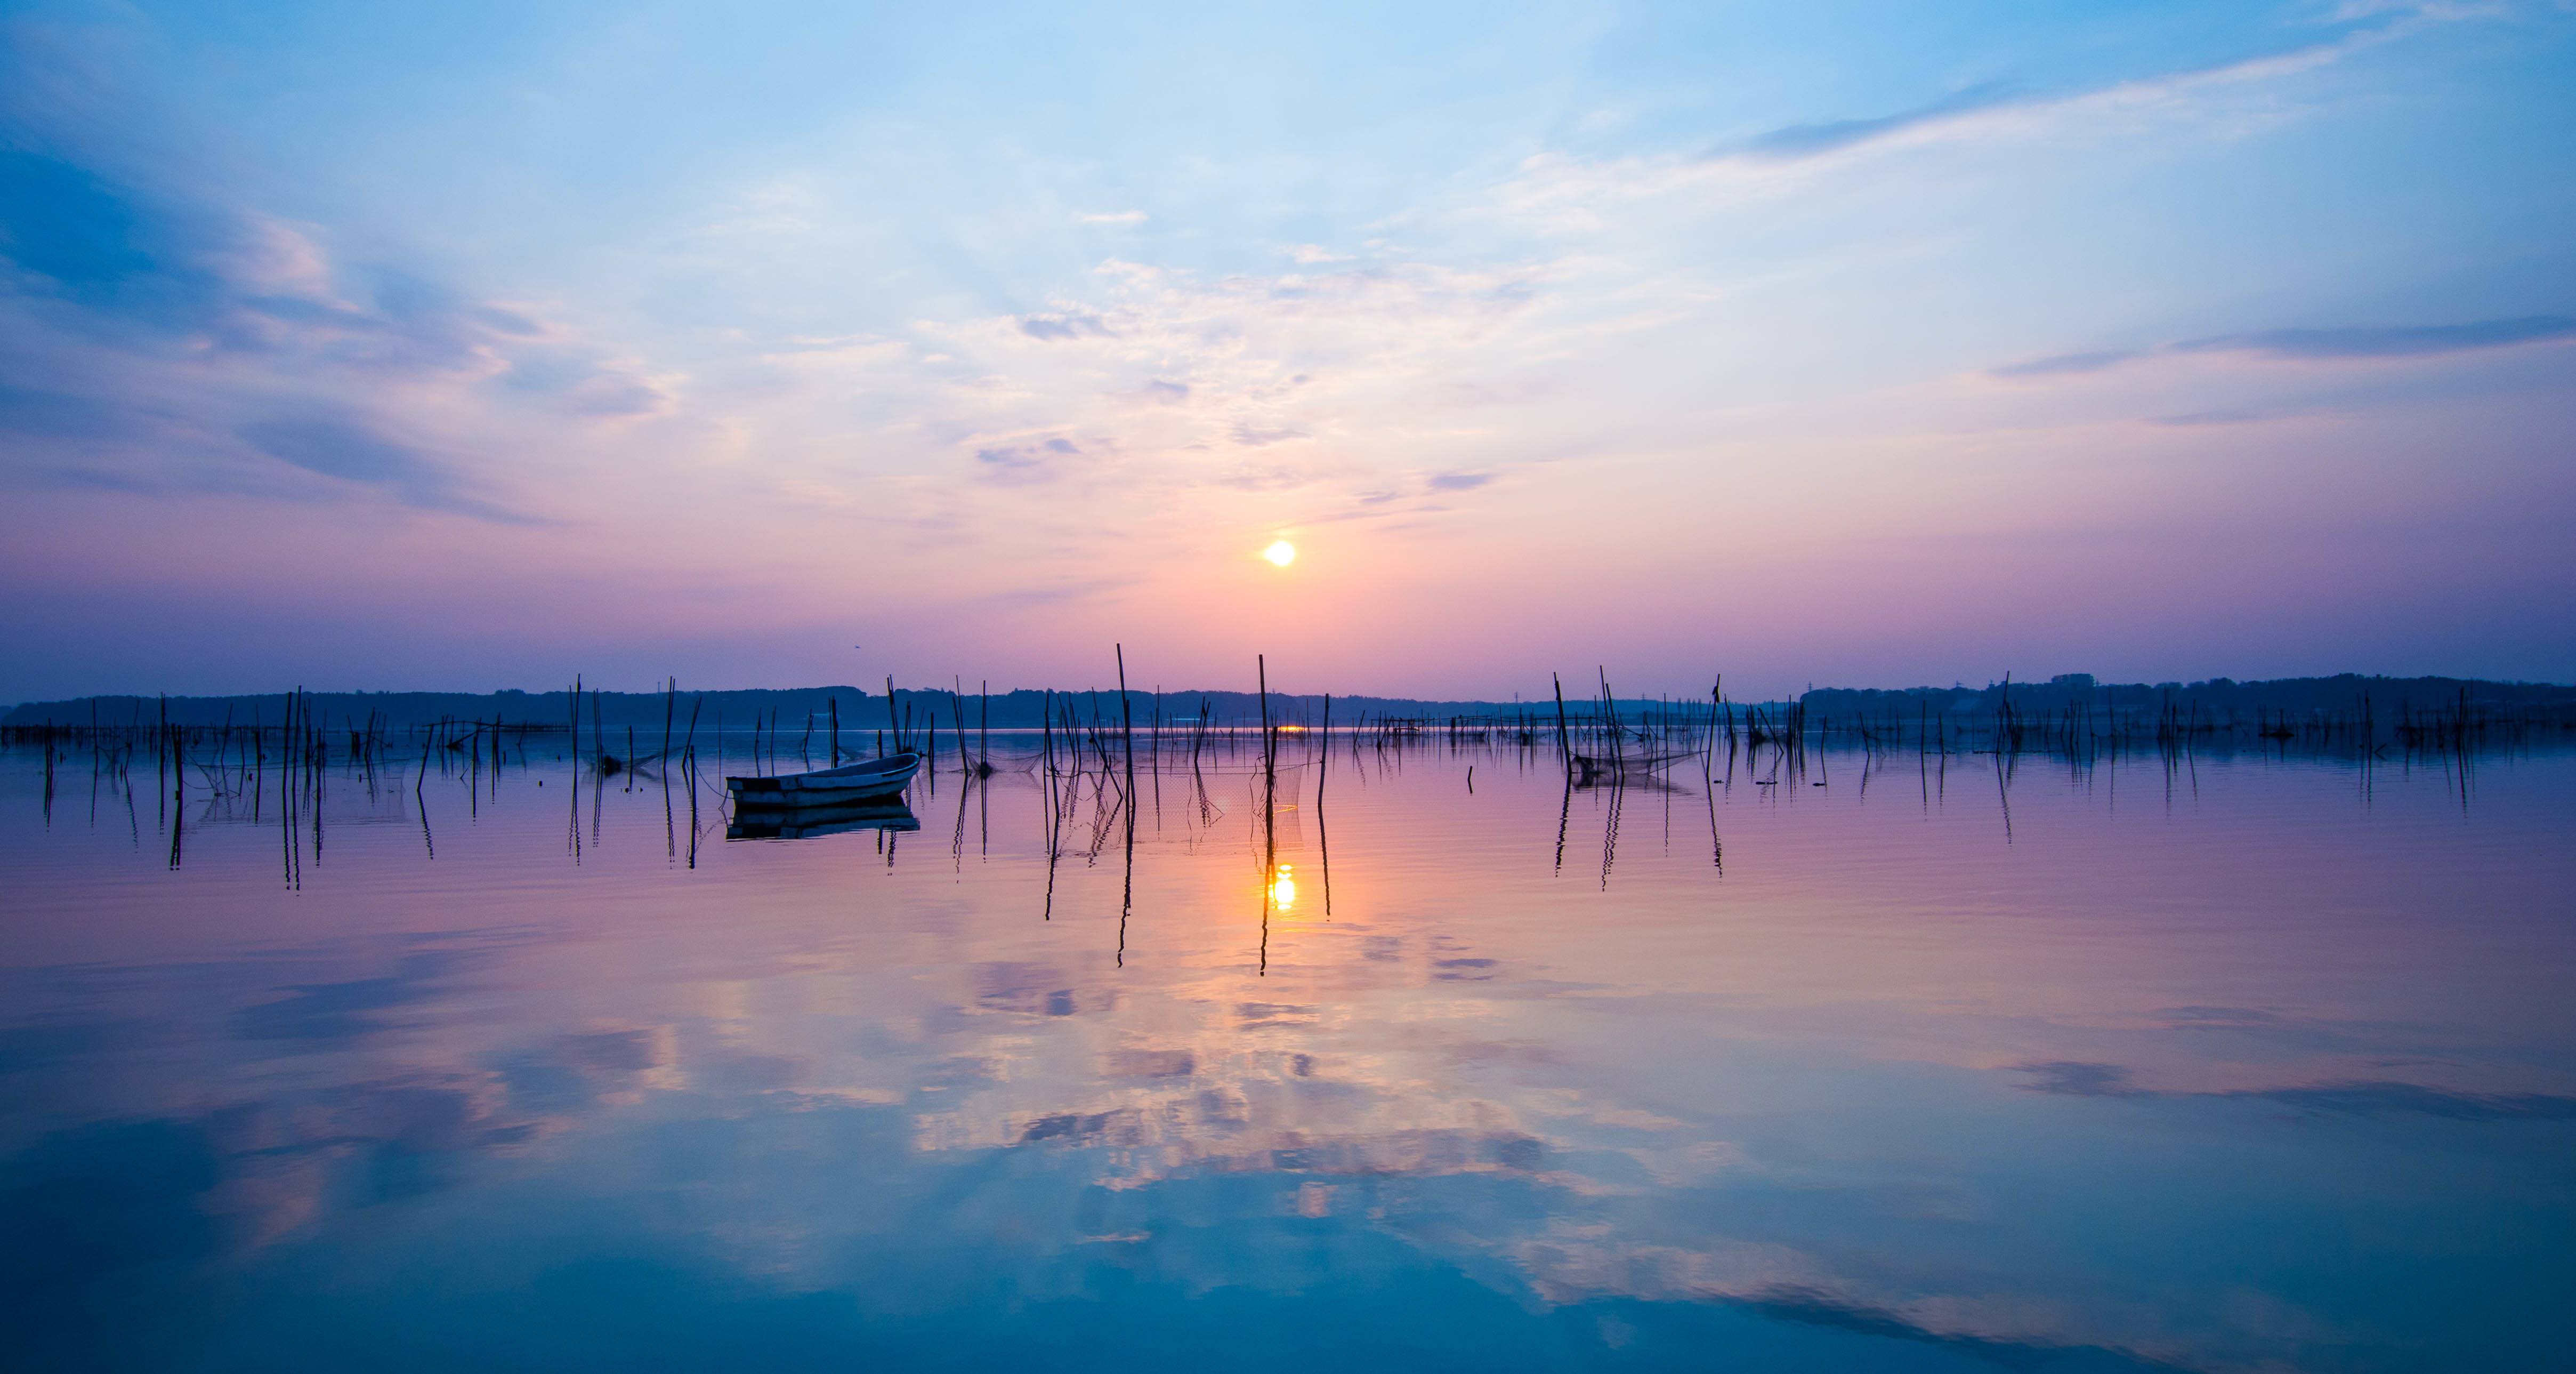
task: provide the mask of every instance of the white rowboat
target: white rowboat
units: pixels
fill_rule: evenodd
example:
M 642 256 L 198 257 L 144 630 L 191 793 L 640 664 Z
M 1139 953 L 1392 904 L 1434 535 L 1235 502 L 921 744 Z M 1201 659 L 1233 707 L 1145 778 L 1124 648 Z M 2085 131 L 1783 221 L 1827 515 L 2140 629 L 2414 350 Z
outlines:
M 899 796 L 919 768 L 921 757 L 917 753 L 905 752 L 837 767 L 781 776 L 749 777 L 728 776 L 725 781 L 738 808 L 770 809 L 810 806 L 840 805 Z

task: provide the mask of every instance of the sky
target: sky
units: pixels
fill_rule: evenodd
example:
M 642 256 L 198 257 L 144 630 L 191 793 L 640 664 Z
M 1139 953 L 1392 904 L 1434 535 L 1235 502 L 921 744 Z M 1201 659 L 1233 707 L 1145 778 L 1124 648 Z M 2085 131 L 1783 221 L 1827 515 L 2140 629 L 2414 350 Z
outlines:
M 331 5 L 230 2 L 0 8 L 0 701 L 110 692 L 608 686 L 1115 682 L 1117 644 L 1136 686 L 1249 689 L 1257 653 L 1286 690 L 1501 698 L 1606 671 L 1622 695 L 1990 681 L 2082 670 L 2118 682 L 2362 672 L 2576 680 L 2576 2 L 1396 6 Z

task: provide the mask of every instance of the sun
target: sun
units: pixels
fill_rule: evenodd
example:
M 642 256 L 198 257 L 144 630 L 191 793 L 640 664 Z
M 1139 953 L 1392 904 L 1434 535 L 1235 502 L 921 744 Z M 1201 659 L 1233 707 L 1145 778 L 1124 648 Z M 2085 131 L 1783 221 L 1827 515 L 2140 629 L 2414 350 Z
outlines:
M 1284 568 L 1290 565 L 1297 557 L 1297 551 L 1294 545 L 1283 538 L 1271 544 L 1262 552 L 1262 556 L 1275 565 Z

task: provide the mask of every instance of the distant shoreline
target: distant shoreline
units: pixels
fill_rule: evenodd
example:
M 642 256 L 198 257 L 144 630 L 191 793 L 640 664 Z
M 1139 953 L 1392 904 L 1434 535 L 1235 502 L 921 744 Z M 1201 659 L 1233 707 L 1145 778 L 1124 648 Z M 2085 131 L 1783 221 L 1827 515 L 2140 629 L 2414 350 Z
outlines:
M 1815 720 L 1991 716 L 2008 699 L 2018 714 L 2049 713 L 2078 706 L 2103 715 L 2153 714 L 2169 708 L 2220 717 L 2354 711 L 2366 700 L 2380 713 L 2451 708 L 2461 703 L 2493 709 L 2576 708 L 2576 686 L 2437 677 L 2394 677 L 2356 674 L 2243 682 L 2222 678 L 2195 683 L 2104 683 L 2079 673 L 2041 682 L 1890 689 L 1818 688 L 1792 698 Z M 889 725 L 887 694 L 850 685 L 637 693 L 583 689 L 582 726 L 661 730 L 667 716 L 683 728 L 694 712 L 702 729 L 776 722 L 801 729 L 809 718 L 820 726 L 836 712 L 845 730 L 871 730 Z M 568 724 L 574 704 L 568 687 L 542 692 L 307 692 L 302 700 L 320 718 L 401 728 L 449 721 L 544 727 Z M 108 695 L 19 704 L 0 716 L 0 726 L 128 727 L 166 721 L 183 726 L 274 725 L 285 716 L 287 692 L 206 696 Z M 1070 692 L 1025 688 L 987 695 L 936 688 L 898 688 L 890 718 L 919 725 L 934 711 L 942 727 L 1021 729 L 1041 726 L 1050 697 L 1085 718 L 1117 716 L 1119 692 L 1113 688 Z M 1333 694 L 1331 710 L 1336 724 L 1377 717 L 1431 720 L 1553 712 L 1553 701 L 1440 700 Z M 1213 723 L 1238 724 L 1260 720 L 1263 705 L 1257 692 L 1134 689 L 1127 694 L 1136 725 L 1197 719 L 1203 705 Z M 1268 697 L 1273 720 L 1312 725 L 1322 718 L 1325 694 L 1273 692 Z M 1617 697 L 1622 714 L 1669 710 L 1704 712 L 1711 700 Z M 1588 709 L 1599 695 L 1568 685 L 1569 708 Z M 1784 701 L 1735 701 L 1738 707 L 1777 707 Z

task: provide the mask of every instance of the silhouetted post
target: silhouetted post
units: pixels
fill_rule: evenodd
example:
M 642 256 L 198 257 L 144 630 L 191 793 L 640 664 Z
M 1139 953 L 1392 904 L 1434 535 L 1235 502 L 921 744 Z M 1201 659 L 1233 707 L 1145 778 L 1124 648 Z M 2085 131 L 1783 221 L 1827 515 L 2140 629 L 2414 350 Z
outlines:
M 1719 730 L 1718 716 L 1723 711 L 1722 678 L 1720 673 L 1712 684 L 1712 712 L 1709 734 L 1703 753 L 1704 780 L 1714 772 L 1714 748 Z
M 837 699 L 836 695 L 828 699 L 830 718 L 830 742 L 831 766 L 838 767 L 841 761 L 840 732 L 837 716 Z
M 1132 718 L 1123 666 L 1123 643 L 1113 646 L 1116 651 L 1122 716 L 1122 739 L 1125 757 L 1125 771 L 1129 786 L 1130 812 L 1132 818 L 1133 776 Z
M 1571 766 L 1570 740 L 1560 677 L 1552 672 L 1560 744 L 1561 760 L 1570 770 Z

